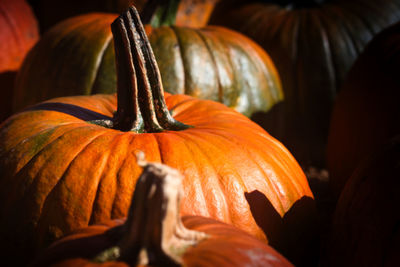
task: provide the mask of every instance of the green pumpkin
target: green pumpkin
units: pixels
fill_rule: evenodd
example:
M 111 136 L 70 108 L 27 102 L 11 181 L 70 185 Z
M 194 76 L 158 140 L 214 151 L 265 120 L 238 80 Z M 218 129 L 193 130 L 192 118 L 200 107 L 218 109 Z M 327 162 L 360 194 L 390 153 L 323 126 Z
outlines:
M 160 71 L 166 91 L 174 94 L 183 93 L 203 99 L 219 101 L 246 115 L 250 115 L 256 111 L 266 111 L 283 98 L 280 79 L 273 63 L 265 51 L 245 36 L 222 27 L 209 26 L 201 29 L 167 26 L 153 28 L 148 25 L 149 38 L 160 67 Z M 112 36 L 109 25 L 118 15 L 101 13 L 92 13 L 65 20 L 47 32 L 26 58 L 18 75 L 13 106 L 15 111 L 44 100 L 60 96 L 83 95 L 116 92 L 116 78 Z

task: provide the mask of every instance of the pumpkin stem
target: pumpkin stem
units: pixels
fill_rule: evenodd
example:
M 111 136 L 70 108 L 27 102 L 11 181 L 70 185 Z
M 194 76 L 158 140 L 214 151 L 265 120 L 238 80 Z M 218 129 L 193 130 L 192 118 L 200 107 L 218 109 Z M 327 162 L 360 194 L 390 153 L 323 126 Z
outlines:
M 129 263 L 133 266 L 140 265 L 175 266 L 182 264 L 182 256 L 188 248 L 197 244 L 207 237 L 206 233 L 190 230 L 184 227 L 180 217 L 179 209 L 182 192 L 182 181 L 183 177 L 178 171 L 160 163 L 146 163 L 143 171 L 137 182 L 127 220 L 124 225 L 122 231 L 122 239 L 117 247 L 114 247 L 103 252 L 96 257 L 96 261 L 119 260 Z
M 149 42 L 137 11 L 133 6 L 114 21 L 111 26 L 114 39 L 117 71 L 117 96 L 118 104 L 117 111 L 113 120 L 113 128 L 123 131 L 146 132 L 158 132 L 166 130 L 182 130 L 191 127 L 175 120 L 169 112 L 164 99 L 164 91 L 158 66 Z

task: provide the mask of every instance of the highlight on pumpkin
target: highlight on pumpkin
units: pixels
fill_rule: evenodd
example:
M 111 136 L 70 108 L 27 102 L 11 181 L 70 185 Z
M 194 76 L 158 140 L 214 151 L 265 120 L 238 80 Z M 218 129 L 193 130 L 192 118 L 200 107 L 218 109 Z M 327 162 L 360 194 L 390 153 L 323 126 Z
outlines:
M 293 265 L 267 244 L 258 240 L 246 233 L 226 224 L 205 217 L 193 216 L 180 217 L 180 202 L 183 192 L 182 182 L 184 178 L 177 170 L 160 163 L 145 163 L 144 153 L 139 152 L 137 160 L 143 163 L 143 171 L 137 181 L 136 188 L 126 220 L 121 220 L 100 225 L 94 225 L 67 236 L 53 244 L 34 262 L 33 266 L 49 266 L 53 264 L 60 266 L 85 266 L 90 263 L 105 264 L 110 263 L 133 266 L 208 266 L 271 266 L 292 267 Z M 231 251 L 236 251 L 233 256 Z
M 400 201 L 398 191 L 400 139 L 395 139 L 382 150 L 382 144 L 400 131 L 400 117 L 398 68 L 400 31 L 400 0 L 76 0 L 59 2 L 52 0 L 0 0 L 0 180 L 0 248 L 3 265 L 16 266 L 218 266 L 399 266 L 397 258 L 400 250 L 399 217 L 395 207 Z M 379 152 L 366 161 L 362 159 L 374 151 Z
M 267 242 L 295 264 L 306 266 L 314 250 L 316 231 L 314 198 L 304 174 L 297 162 L 282 144 L 245 116 L 222 104 L 185 95 L 164 93 L 159 70 L 138 14 L 132 7 L 117 19 L 113 25 L 117 63 L 118 87 L 117 94 L 98 94 L 90 96 L 75 96 L 50 99 L 13 115 L 0 125 L 0 238 L 9 241 L 4 251 L 7 257 L 24 265 L 52 242 L 80 228 L 114 219 L 128 216 L 129 206 L 141 168 L 136 161 L 135 151 L 142 150 L 150 162 L 161 162 L 178 170 L 185 176 L 180 215 L 200 215 L 223 222 L 247 232 L 262 242 Z M 23 252 L 26 257 L 17 257 Z
M 189 247 L 195 246 L 208 236 L 204 233 L 186 229 L 183 224 L 180 218 L 179 209 L 182 192 L 182 182 L 183 176 L 176 170 L 162 164 L 156 163 L 146 163 L 143 171 L 136 184 L 131 206 L 128 213 L 128 217 L 124 225 L 125 233 L 116 248 L 110 248 L 118 251 L 110 255 L 119 255 L 118 258 L 107 259 L 110 254 L 108 250 L 99 253 L 94 259 L 94 261 L 124 260 L 136 264 L 160 265 L 183 264 L 182 256 Z

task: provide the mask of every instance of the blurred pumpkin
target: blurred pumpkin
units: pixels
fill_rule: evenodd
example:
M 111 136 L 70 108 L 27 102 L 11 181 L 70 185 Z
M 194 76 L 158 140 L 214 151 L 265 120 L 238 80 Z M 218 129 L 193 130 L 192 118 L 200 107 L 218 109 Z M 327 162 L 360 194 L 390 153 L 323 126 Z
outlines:
M 78 96 L 53 99 L 16 114 L 5 121 L 0 129 L 0 194 L 0 233 L 7 241 L 8 255 L 15 255 L 27 247 L 26 255 L 33 254 L 64 234 L 81 227 L 111 219 L 126 216 L 137 177 L 140 173 L 140 168 L 135 162 L 135 150 L 143 150 L 150 161 L 162 162 L 182 172 L 185 177 L 181 214 L 201 215 L 217 219 L 247 231 L 262 240 L 268 239 L 271 245 L 281 248 L 284 254 L 295 262 L 301 261 L 312 240 L 315 229 L 313 222 L 315 209 L 313 197 L 304 174 L 296 161 L 283 145 L 246 117 L 219 103 L 207 100 L 201 100 L 184 95 L 164 95 L 163 87 L 157 65 L 138 15 L 133 8 L 115 21 L 112 27 L 115 42 L 118 83 L 117 95 Z M 301 240 L 302 248 L 297 246 Z
M 294 267 L 288 261 L 267 244 L 232 226 L 209 218 L 197 216 L 186 216 L 181 219 L 179 214 L 180 196 L 182 192 L 182 177 L 179 172 L 165 165 L 148 163 L 143 163 L 144 169 L 137 182 L 127 220 L 117 220 L 84 228 L 60 240 L 47 249 L 33 266 L 110 266 L 135 266 L 139 265 L 154 266 L 177 266 L 182 264 L 186 266 L 235 266 L 239 267 L 246 266 L 279 266 Z
M 29 50 L 39 38 L 38 27 L 36 19 L 28 3 L 24 0 L 1 0 L 0 3 L 0 86 L 1 90 L 0 111 L 0 122 L 10 115 L 12 108 L 10 99 L 12 99 L 12 93 L 14 85 L 15 73 L 19 68 L 26 54 Z
M 133 4 L 140 11 L 152 0 L 70 0 L 66 2 L 59 2 L 48 0 L 33 0 L 32 3 L 35 11 L 38 15 L 42 32 L 45 32 L 58 23 L 69 18 L 91 12 L 107 12 L 119 14 L 128 8 Z M 201 27 L 206 25 L 213 9 L 215 5 L 219 0 L 181 0 L 179 3 L 179 7 L 176 19 L 176 25 L 182 26 Z
M 140 11 L 148 0 L 75 0 L 63 1 L 41 0 L 34 0 L 32 4 L 39 21 L 41 32 L 45 33 L 53 26 L 62 21 L 69 18 L 91 12 L 105 12 L 120 13 L 128 8 L 130 5 L 135 5 Z
M 256 44 L 242 35 L 221 27 L 208 27 L 201 29 L 162 26 L 158 28 L 148 26 L 147 28 L 155 55 L 158 61 L 162 78 L 166 91 L 174 94 L 183 93 L 204 99 L 219 101 L 247 115 L 259 110 L 268 110 L 283 98 L 280 80 L 273 63 L 267 54 Z M 116 88 L 116 77 L 112 36 L 108 25 L 117 15 L 93 13 L 69 19 L 59 24 L 47 32 L 27 57 L 17 78 L 14 101 L 14 110 L 18 110 L 32 104 L 55 97 L 115 92 Z M 168 16 L 177 14 L 173 8 L 169 15 L 157 14 L 162 18 L 171 21 L 176 21 Z M 166 1 L 166 8 L 177 7 L 176 0 Z M 157 25 L 165 25 L 165 22 L 158 18 Z
M 206 26 L 213 10 L 215 6 L 220 0 L 182 0 L 180 2 L 179 9 L 177 13 L 176 21 L 176 25 L 180 26 L 197 27 L 202 27 Z
M 393 267 L 398 266 L 398 256 L 400 252 L 400 214 L 397 209 L 400 202 L 400 167 L 400 140 L 398 136 L 387 144 L 383 145 L 371 155 L 360 162 L 358 166 L 347 182 L 340 196 L 336 209 L 332 226 L 332 231 L 323 266 L 376 266 Z
M 400 19 L 400 0 L 333 0 L 329 1 L 319 0 L 284 0 L 236 1 L 235 5 L 229 4 L 231 0 L 226 0 L 217 6 L 211 18 L 210 23 L 221 25 L 234 29 L 250 37 L 263 47 L 269 54 L 274 62 L 282 79 L 285 97 L 282 108 L 276 110 L 276 116 L 259 114 L 254 119 L 289 148 L 302 165 L 325 166 L 325 153 L 331 112 L 336 94 L 352 64 L 373 36 L 382 30 Z
M 352 67 L 337 98 L 333 111 L 330 127 L 327 149 L 327 164 L 330 174 L 331 190 L 338 196 L 347 180 L 351 175 L 355 168 L 365 156 L 375 151 L 394 136 L 400 134 L 400 106 L 398 102 L 400 98 L 400 80 L 397 70 L 400 66 L 400 22 L 376 36 L 368 45 Z

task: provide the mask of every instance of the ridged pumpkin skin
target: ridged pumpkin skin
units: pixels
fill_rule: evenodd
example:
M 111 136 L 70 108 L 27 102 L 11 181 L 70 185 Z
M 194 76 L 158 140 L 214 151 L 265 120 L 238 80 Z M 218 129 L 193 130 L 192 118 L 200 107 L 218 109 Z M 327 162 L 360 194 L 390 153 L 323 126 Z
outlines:
M 209 218 L 197 216 L 185 216 L 182 219 L 184 225 L 189 229 L 203 232 L 210 236 L 196 246 L 189 249 L 184 253 L 183 258 L 184 266 L 202 266 L 206 267 L 211 266 L 235 266 L 239 267 L 246 266 L 281 267 L 293 267 L 293 265 L 271 247 L 265 243 L 236 228 L 218 221 Z M 115 245 L 118 239 L 112 231 L 112 228 L 120 226 L 125 220 L 116 220 L 97 225 L 90 226 L 87 228 L 81 229 L 70 235 L 58 241 L 46 250 L 34 266 L 57 266 L 61 267 L 74 266 L 78 267 L 83 266 L 105 266 L 124 267 L 132 266 L 127 263 L 122 261 L 115 261 L 103 263 L 94 263 L 89 260 L 93 258 L 102 251 Z
M 114 37 L 117 74 L 117 95 L 101 95 L 58 98 L 35 106 L 11 117 L 0 126 L 0 173 L 5 173 L 0 182 L 0 234 L 8 241 L 9 255 L 15 255 L 24 251 L 25 255 L 33 254 L 57 238 L 75 229 L 106 220 L 126 216 L 130 202 L 141 168 L 136 155 L 139 150 L 144 152 L 148 161 L 161 162 L 180 171 L 184 176 L 181 214 L 201 215 L 221 220 L 238 227 L 284 250 L 289 259 L 299 260 L 312 242 L 314 206 L 313 197 L 303 172 L 295 160 L 283 145 L 246 117 L 222 104 L 208 100 L 201 100 L 184 95 L 165 95 L 157 62 L 136 9 L 132 6 L 110 25 Z M 304 244 L 299 250 L 298 242 Z
M 336 94 L 352 64 L 373 36 L 400 19 L 400 0 L 333 0 L 329 1 L 313 0 L 297 0 L 289 1 L 271 0 L 269 1 L 253 1 L 249 5 L 248 1 L 241 1 L 232 9 L 215 10 L 215 15 L 211 18 L 210 23 L 221 25 L 234 29 L 250 37 L 263 47 L 269 54 L 275 63 L 282 80 L 285 97 L 284 108 L 276 112 L 279 118 L 283 117 L 284 121 L 279 124 L 274 120 L 269 120 L 265 117 L 257 118 L 257 122 L 261 124 L 288 147 L 300 163 L 305 165 L 312 164 L 319 166 L 324 166 L 325 153 L 330 117 Z M 280 2 L 287 3 L 282 5 L 274 4 Z
M 24 0 L 1 0 L 0 3 L 0 90 L 1 94 L 0 105 L 0 122 L 12 114 L 12 104 L 11 102 L 16 72 L 19 68 L 27 52 L 39 38 L 38 27 L 36 19 L 28 3 Z
M 400 134 L 400 106 L 398 100 L 400 96 L 400 79 L 397 71 L 400 66 L 400 24 L 397 23 L 376 36 L 369 44 L 354 64 L 348 75 L 338 96 L 333 110 L 327 148 L 327 164 L 330 174 L 330 180 L 333 192 L 338 196 L 355 168 L 365 156 L 375 151 L 394 136 Z
M 276 103 L 281 101 L 283 97 L 280 80 L 273 63 L 267 54 L 257 45 L 246 37 L 230 30 L 219 27 L 208 27 L 201 29 L 193 29 L 178 27 L 164 27 L 152 29 L 148 26 L 149 37 L 160 68 L 165 90 L 172 93 L 183 93 L 205 99 L 219 101 L 247 115 L 251 114 L 255 111 L 268 110 Z M 117 16 L 113 14 L 94 13 L 69 19 L 59 24 L 46 33 L 36 47 L 31 51 L 18 74 L 14 100 L 14 110 L 19 110 L 29 105 L 55 97 L 115 92 L 116 88 L 116 80 L 114 56 L 112 37 L 109 25 Z
M 398 208 L 400 201 L 399 191 L 400 187 L 400 138 L 398 137 L 382 147 L 375 153 L 361 162 L 347 182 L 342 192 L 338 202 L 334 217 L 330 242 L 326 252 L 328 256 L 325 260 L 327 266 L 378 266 L 393 267 L 398 266 L 398 256 L 400 252 L 400 233 L 399 229 L 400 215 Z
M 271 243 L 288 247 L 286 241 L 297 253 L 299 240 L 292 241 L 300 236 L 304 245 L 310 236 L 307 232 L 314 207 L 313 197 L 304 174 L 296 161 L 283 145 L 246 117 L 217 102 L 196 99 L 183 95 L 167 95 L 166 104 L 176 120 L 195 127 L 184 130 L 137 134 L 133 132 L 123 132 L 102 127 L 87 121 L 113 116 L 116 109 L 116 97 L 111 95 L 95 95 L 54 99 L 12 116 L 1 125 L 0 132 L 0 231 L 22 247 L 26 245 L 39 249 L 55 239 L 75 229 L 110 219 L 126 216 L 134 186 L 141 169 L 136 163 L 135 151 L 142 150 L 150 162 L 162 162 L 178 170 L 185 176 L 182 214 L 203 215 L 231 224 L 248 232 L 260 239 L 268 238 Z

